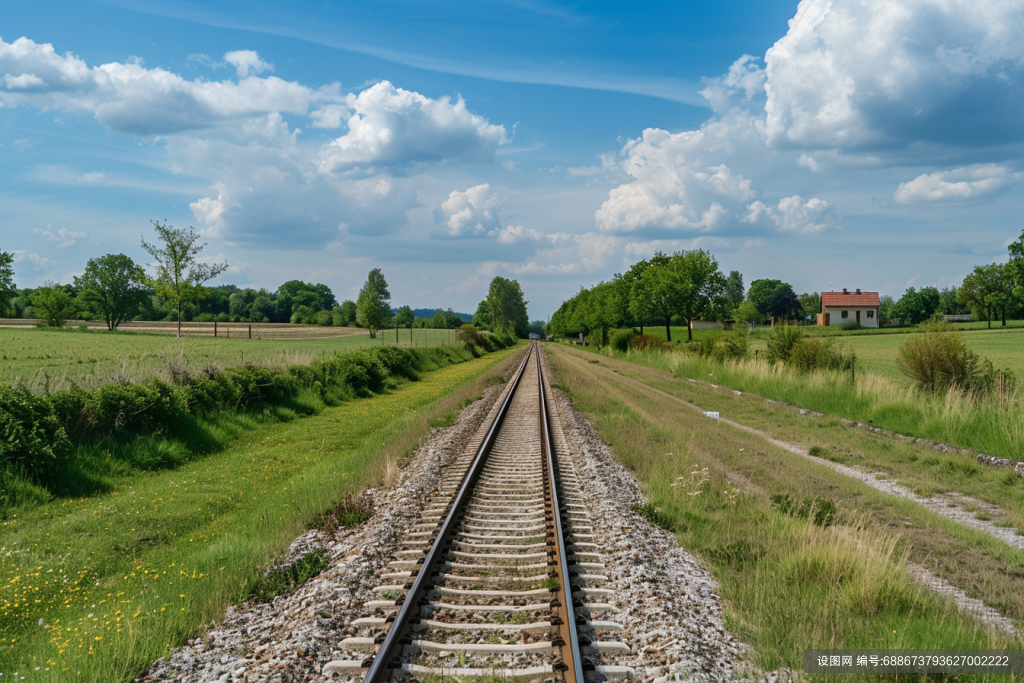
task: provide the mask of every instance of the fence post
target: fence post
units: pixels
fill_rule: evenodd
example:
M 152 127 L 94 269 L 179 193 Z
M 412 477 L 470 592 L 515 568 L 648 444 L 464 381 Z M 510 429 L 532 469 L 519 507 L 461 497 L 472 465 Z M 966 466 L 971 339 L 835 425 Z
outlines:
M 1005 408 L 1006 402 L 1006 393 L 1005 376 L 1003 372 L 1004 371 L 1000 371 L 999 376 L 1000 405 L 1000 406 Z
M 248 326 L 248 337 L 251 341 L 252 335 L 252 328 L 251 324 L 249 325 Z
M 216 319 L 214 322 L 214 337 L 217 338 L 218 336 L 218 325 Z

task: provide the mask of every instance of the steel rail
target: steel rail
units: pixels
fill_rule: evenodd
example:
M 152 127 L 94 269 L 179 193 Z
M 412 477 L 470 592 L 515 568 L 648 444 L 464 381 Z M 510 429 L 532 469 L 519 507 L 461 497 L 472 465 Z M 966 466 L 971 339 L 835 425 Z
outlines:
M 559 569 L 562 589 L 562 605 L 560 609 L 563 614 L 561 628 L 563 644 L 562 649 L 562 658 L 566 668 L 564 674 L 566 683 L 584 683 L 583 661 L 580 653 L 575 608 L 573 601 L 570 567 L 568 560 L 557 485 L 558 481 L 554 445 L 550 427 L 543 373 L 538 344 L 536 354 L 536 358 L 540 396 L 540 411 L 546 457 L 554 526 L 554 541 L 556 545 L 557 565 Z
M 443 548 L 455 526 L 457 517 L 479 476 L 485 460 L 493 445 L 531 356 L 538 352 L 531 345 L 514 378 L 504 401 L 465 475 L 458 491 L 449 505 L 448 512 L 420 569 L 413 571 L 415 579 L 408 591 L 393 622 L 364 679 L 364 683 L 381 683 L 390 679 L 392 670 L 402 665 L 393 661 L 399 654 L 413 623 L 419 621 L 420 601 L 432 584 L 438 561 L 444 552 Z

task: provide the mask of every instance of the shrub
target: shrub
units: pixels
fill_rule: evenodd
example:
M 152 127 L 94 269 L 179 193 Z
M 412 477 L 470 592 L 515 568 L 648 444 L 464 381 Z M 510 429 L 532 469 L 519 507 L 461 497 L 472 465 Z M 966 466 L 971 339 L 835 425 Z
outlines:
M 320 310 L 315 315 L 316 324 L 323 327 L 333 326 L 333 317 L 331 311 L 325 310 Z
M 619 330 L 614 332 L 611 337 L 611 346 L 616 350 L 622 352 L 626 352 L 634 340 L 638 336 L 635 331 L 631 329 Z
M 832 339 L 819 339 L 801 338 L 789 349 L 789 364 L 798 369 L 806 371 L 817 369 L 840 370 L 847 370 L 852 367 L 855 357 L 852 351 L 846 351 L 841 347 L 837 346 Z
M 921 323 L 922 334 L 914 335 L 899 348 L 896 361 L 903 373 L 914 381 L 921 389 L 932 392 L 945 391 L 955 389 L 971 393 L 989 392 L 997 389 L 999 372 L 992 366 L 991 362 L 968 349 L 963 335 L 942 319 Z M 1003 371 L 1007 388 L 1011 390 L 1015 383 L 1015 375 L 1011 372 Z
M 668 346 L 666 341 L 659 337 L 651 335 L 639 335 L 634 338 L 632 347 L 640 351 L 651 350 L 665 350 Z
M 472 351 L 481 345 L 481 339 L 482 335 L 478 332 L 475 326 L 471 324 L 464 324 L 456 331 L 456 338 Z
M 709 358 L 721 362 L 728 360 L 738 360 L 746 357 L 748 350 L 748 343 L 747 336 L 741 333 L 726 334 L 718 333 L 704 335 L 687 345 L 688 349 L 704 358 Z
M 861 325 L 854 320 L 846 323 L 840 326 L 840 329 L 846 331 L 853 331 L 863 329 Z
M 782 325 L 775 328 L 767 341 L 767 347 L 766 356 L 769 362 L 773 363 L 780 362 L 788 362 L 793 348 L 803 337 L 803 334 L 799 328 L 795 326 Z
M 70 443 L 63 427 L 55 415 L 47 398 L 32 395 L 26 387 L 0 387 L 0 467 L 20 471 L 31 479 L 38 480 L 58 467 L 70 452 Z

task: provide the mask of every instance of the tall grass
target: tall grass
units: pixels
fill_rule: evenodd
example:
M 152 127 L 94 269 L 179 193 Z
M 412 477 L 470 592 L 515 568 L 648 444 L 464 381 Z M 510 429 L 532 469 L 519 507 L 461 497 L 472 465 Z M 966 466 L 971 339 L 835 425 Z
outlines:
M 781 449 L 767 448 L 753 436 L 732 431 L 694 411 L 681 411 L 640 387 L 618 383 L 592 367 L 556 350 L 553 364 L 558 382 L 570 391 L 578 408 L 586 412 L 619 461 L 636 474 L 650 503 L 636 510 L 677 535 L 682 547 L 700 556 L 718 579 L 730 629 L 757 650 L 758 664 L 769 671 L 782 666 L 801 669 L 804 648 L 978 648 L 1007 646 L 1008 639 L 987 629 L 907 576 L 906 564 L 911 545 L 900 520 L 912 519 L 915 529 L 935 526 L 924 510 L 911 510 L 878 494 L 860 491 L 860 484 Z M 824 494 L 814 505 L 830 504 L 837 513 L 826 523 L 816 523 L 813 507 L 806 516 L 773 502 L 781 495 L 800 500 Z M 942 549 L 949 539 L 927 541 Z M 851 676 L 855 680 L 877 680 L 870 676 Z
M 605 350 L 606 354 L 649 367 L 667 370 L 677 377 L 699 380 L 785 402 L 807 409 L 859 421 L 899 433 L 938 441 L 998 456 L 1019 459 L 1024 451 L 1024 392 L 1019 388 L 1010 392 L 1003 407 L 996 398 L 980 398 L 955 389 L 936 395 L 921 392 L 905 381 L 868 372 L 841 372 L 827 370 L 799 371 L 781 363 L 771 364 L 756 358 L 719 362 L 703 358 L 686 351 L 644 352 L 631 349 L 625 353 Z

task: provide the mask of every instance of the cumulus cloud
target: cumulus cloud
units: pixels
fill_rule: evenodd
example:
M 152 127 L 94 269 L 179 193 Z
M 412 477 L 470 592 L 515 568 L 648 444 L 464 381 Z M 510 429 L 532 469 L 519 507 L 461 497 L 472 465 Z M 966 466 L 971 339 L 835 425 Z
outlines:
M 267 71 L 274 71 L 273 66 L 261 59 L 257 52 L 250 50 L 239 50 L 229 52 L 224 55 L 225 61 L 235 67 L 237 74 L 240 79 L 248 77 L 251 74 L 257 74 Z
M 499 218 L 500 202 L 496 194 L 491 191 L 489 183 L 471 187 L 464 191 L 452 191 L 447 200 L 434 210 L 435 223 L 443 226 L 442 235 L 455 238 L 464 237 L 483 236 L 490 232 L 502 229 Z
M 984 164 L 921 175 L 910 181 L 901 183 L 893 195 L 893 199 L 900 204 L 949 202 L 966 201 L 990 196 L 1024 179 L 1024 173 L 1015 173 L 1005 166 L 993 164 Z
M 58 55 L 51 44 L 41 44 L 24 37 L 7 44 L 0 38 L 0 73 L 4 74 L 0 102 L 6 105 L 91 112 L 102 125 L 119 132 L 146 135 L 163 135 L 211 127 L 219 123 L 280 112 L 304 114 L 315 104 L 341 100 L 340 89 L 336 83 L 315 89 L 274 77 L 247 77 L 238 82 L 224 81 L 187 80 L 164 69 L 147 69 L 138 61 L 123 63 L 117 62 L 91 67 L 73 54 Z M 259 72 L 262 62 L 253 51 L 235 52 L 239 75 Z
M 595 215 L 596 224 L 603 233 L 629 233 L 647 229 L 683 231 L 712 231 L 722 228 L 730 218 L 729 206 L 741 205 L 756 197 L 749 180 L 733 172 L 724 164 L 705 166 L 699 157 L 704 150 L 705 134 L 703 130 L 673 134 L 659 129 L 646 129 L 640 138 L 628 142 L 623 149 L 620 167 L 632 180 L 610 191 L 609 196 Z
M 330 143 L 321 152 L 320 169 L 325 172 L 338 172 L 426 162 L 492 161 L 496 148 L 508 142 L 504 126 L 490 124 L 486 118 L 470 112 L 462 98 L 453 101 L 447 96 L 434 99 L 393 86 L 390 82 L 383 81 L 359 93 L 347 95 L 345 103 L 351 113 L 347 120 L 348 132 Z M 333 122 L 332 115 L 320 114 L 320 121 L 325 125 Z
M 50 242 L 56 243 L 58 248 L 65 248 L 76 245 L 77 241 L 85 238 L 86 234 L 82 232 L 72 231 L 65 228 L 60 228 L 55 234 L 48 225 L 46 229 L 33 229 L 34 233 L 43 237 Z
M 926 141 L 958 145 L 983 145 L 1024 138 L 1024 119 L 1019 115 L 1024 99 L 1024 40 L 1024 3 L 995 0 L 906 0 L 896 3 L 886 0 L 802 0 L 787 32 L 766 54 L 765 89 L 767 93 L 765 135 L 772 144 L 805 148 L 858 148 Z

